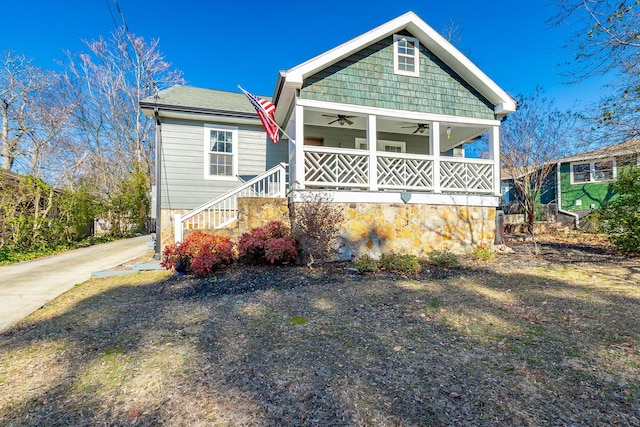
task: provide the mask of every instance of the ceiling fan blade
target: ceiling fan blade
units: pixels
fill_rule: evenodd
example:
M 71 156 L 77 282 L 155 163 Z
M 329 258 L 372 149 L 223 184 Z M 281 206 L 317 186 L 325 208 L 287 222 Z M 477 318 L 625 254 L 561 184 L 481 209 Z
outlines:
M 412 134 L 415 134 L 419 132 L 420 130 L 421 132 L 421 128 L 419 127 L 417 128 L 415 128 L 417 129 L 413 131 Z
M 352 125 L 353 123 L 353 121 L 349 120 L 346 116 L 344 119 L 344 123 L 345 121 L 348 125 Z M 348 117 L 352 117 L 354 116 L 350 116 Z
M 334 118 L 338 116 L 334 115 L 331 115 L 323 114 L 321 115 L 325 117 L 330 117 Z
M 329 125 L 339 121 L 341 119 L 336 119 L 328 123 Z

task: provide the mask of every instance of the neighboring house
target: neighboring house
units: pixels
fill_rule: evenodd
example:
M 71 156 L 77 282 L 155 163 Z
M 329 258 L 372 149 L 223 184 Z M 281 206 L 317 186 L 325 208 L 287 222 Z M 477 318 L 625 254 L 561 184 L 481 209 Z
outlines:
M 405 252 L 421 256 L 435 249 L 449 249 L 462 253 L 482 243 L 492 245 L 495 229 L 495 214 L 500 195 L 499 136 L 500 119 L 515 110 L 517 103 L 459 51 L 411 11 L 279 75 L 272 100 L 276 107 L 276 120 L 291 138 L 282 137 L 277 144 L 270 143 L 249 101 L 241 94 L 177 86 L 142 101 L 141 109 L 159 122 L 161 173 L 160 186 L 162 243 L 174 236 L 179 241 L 188 229 L 203 228 L 209 229 L 236 228 L 236 232 L 256 223 L 255 216 L 264 218 L 281 215 L 287 204 L 303 203 L 319 193 L 343 210 L 346 219 L 341 237 L 340 256 L 345 258 L 365 253 Z M 464 158 L 464 145 L 485 134 L 489 142 L 489 159 Z M 260 201 L 247 202 L 246 197 L 271 197 Z M 251 82 L 241 82 L 250 90 Z
M 538 200 L 541 205 L 554 204 L 559 214 L 557 219 L 564 222 L 568 220 L 577 224 L 582 217 L 601 207 L 617 194 L 613 191 L 613 185 L 624 165 L 640 163 L 640 140 L 634 139 L 628 141 L 553 161 L 554 167 L 548 176 L 547 183 L 542 190 Z M 514 189 L 511 178 L 503 174 L 502 191 L 502 205 L 508 206 L 517 201 L 517 193 Z

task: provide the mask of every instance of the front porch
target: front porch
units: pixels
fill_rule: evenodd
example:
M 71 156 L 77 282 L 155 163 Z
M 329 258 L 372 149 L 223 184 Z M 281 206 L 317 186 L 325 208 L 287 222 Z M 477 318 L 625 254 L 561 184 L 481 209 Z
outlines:
M 288 129 L 292 139 L 289 147 L 290 185 L 292 189 L 329 190 L 352 193 L 349 197 L 363 199 L 362 191 L 377 195 L 371 200 L 379 200 L 379 192 L 406 192 L 442 195 L 488 196 L 495 204 L 500 193 L 499 168 L 499 121 L 370 108 L 301 99 L 297 99 Z M 476 151 L 475 158 L 468 157 L 465 145 L 479 140 L 486 142 L 486 148 L 480 156 Z

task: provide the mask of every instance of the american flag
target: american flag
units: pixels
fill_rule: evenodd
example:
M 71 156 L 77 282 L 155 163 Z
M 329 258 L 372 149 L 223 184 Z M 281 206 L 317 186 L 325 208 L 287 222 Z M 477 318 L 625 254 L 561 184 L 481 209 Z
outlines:
M 275 114 L 275 105 L 269 101 L 261 98 L 246 91 L 240 87 L 240 88 L 250 101 L 256 110 L 256 111 L 265 130 L 274 144 L 279 140 L 279 128 L 276 122 L 274 114 Z

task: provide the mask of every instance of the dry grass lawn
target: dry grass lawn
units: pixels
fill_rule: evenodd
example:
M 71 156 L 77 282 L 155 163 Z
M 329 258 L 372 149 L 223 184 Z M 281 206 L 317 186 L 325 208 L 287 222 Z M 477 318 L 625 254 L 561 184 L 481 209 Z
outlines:
M 414 277 L 385 272 L 360 276 L 339 263 L 312 270 L 302 267 L 277 268 L 235 267 L 209 280 L 172 276 L 164 272 L 144 273 L 88 281 L 61 296 L 0 337 L 0 425 L 12 425 L 325 426 L 426 426 L 566 425 L 571 426 L 640 426 L 640 267 L 638 260 L 614 256 L 598 246 L 550 243 L 542 246 L 542 255 L 532 256 L 526 243 L 515 247 L 518 252 L 483 264 L 466 259 L 461 268 L 450 271 L 428 267 Z

